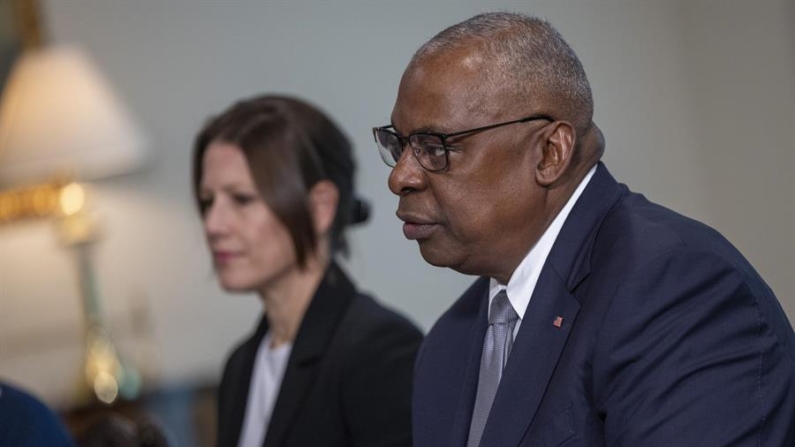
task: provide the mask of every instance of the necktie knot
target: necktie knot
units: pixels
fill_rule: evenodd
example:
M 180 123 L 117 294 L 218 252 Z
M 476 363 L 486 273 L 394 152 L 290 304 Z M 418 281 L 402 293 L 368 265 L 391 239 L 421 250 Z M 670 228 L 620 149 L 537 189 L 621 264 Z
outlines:
M 505 290 L 501 290 L 494 298 L 491 304 L 489 316 L 489 324 L 511 324 L 519 319 L 518 315 L 515 311 L 508 298 Z

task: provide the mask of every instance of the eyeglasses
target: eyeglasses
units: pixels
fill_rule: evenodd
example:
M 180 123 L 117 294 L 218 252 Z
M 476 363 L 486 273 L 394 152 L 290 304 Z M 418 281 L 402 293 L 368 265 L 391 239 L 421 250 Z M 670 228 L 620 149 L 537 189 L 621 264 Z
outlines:
M 449 153 L 451 149 L 446 145 L 449 138 L 476 132 L 484 131 L 512 124 L 529 122 L 539 120 L 554 122 L 555 120 L 547 115 L 537 114 L 519 119 L 451 133 L 416 132 L 405 137 L 394 131 L 394 125 L 373 128 L 374 137 L 382 160 L 390 167 L 395 167 L 407 144 L 411 147 L 412 153 L 422 167 L 431 172 L 436 172 L 446 169 L 449 164 Z

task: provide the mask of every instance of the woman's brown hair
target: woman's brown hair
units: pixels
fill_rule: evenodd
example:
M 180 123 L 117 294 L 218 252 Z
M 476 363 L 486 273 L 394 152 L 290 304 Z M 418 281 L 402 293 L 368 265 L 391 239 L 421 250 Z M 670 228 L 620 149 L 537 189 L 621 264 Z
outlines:
M 355 197 L 353 181 L 355 166 L 349 141 L 336 125 L 318 109 L 297 98 L 267 95 L 244 100 L 236 103 L 220 115 L 211 119 L 198 134 L 194 145 L 193 164 L 193 179 L 194 195 L 200 207 L 199 192 L 205 151 L 212 142 L 219 141 L 238 146 L 243 152 L 256 185 L 265 202 L 290 233 L 299 266 L 304 266 L 308 256 L 314 253 L 317 243 L 308 199 L 311 188 L 319 181 L 328 180 L 334 183 L 339 192 L 339 201 L 330 236 L 332 252 L 347 253 L 347 244 L 343 232 L 347 225 L 366 221 L 368 213 L 366 204 Z

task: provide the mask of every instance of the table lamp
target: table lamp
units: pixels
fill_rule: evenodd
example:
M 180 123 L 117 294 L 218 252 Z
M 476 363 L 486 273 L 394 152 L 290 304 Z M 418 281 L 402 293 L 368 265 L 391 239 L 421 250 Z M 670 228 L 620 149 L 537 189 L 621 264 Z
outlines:
M 140 130 L 106 80 L 86 53 L 75 47 L 40 47 L 26 49 L 17 60 L 5 86 L 0 104 L 0 224 L 35 218 L 52 218 L 56 222 L 60 241 L 74 253 L 85 320 L 85 371 L 88 388 L 96 398 L 109 404 L 119 397 L 133 398 L 140 392 L 141 380 L 135 369 L 122 360 L 103 321 L 100 296 L 90 253 L 98 238 L 97 227 L 89 212 L 86 182 L 129 172 L 141 167 L 146 158 L 144 139 Z

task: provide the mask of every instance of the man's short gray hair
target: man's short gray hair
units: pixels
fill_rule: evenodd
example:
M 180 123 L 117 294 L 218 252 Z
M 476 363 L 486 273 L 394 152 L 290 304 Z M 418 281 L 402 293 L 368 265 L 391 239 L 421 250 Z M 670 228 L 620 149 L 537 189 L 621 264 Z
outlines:
M 412 59 L 412 66 L 427 57 L 443 51 L 458 48 L 465 43 L 477 42 L 483 50 L 483 55 L 490 66 L 489 72 L 484 74 L 490 89 L 507 91 L 520 107 L 540 98 L 547 99 L 557 113 L 563 114 L 554 118 L 570 120 L 581 131 L 590 124 L 593 113 L 593 101 L 589 83 L 581 63 L 574 52 L 555 28 L 545 20 L 516 13 L 499 12 L 481 14 L 443 30 L 419 48 Z

